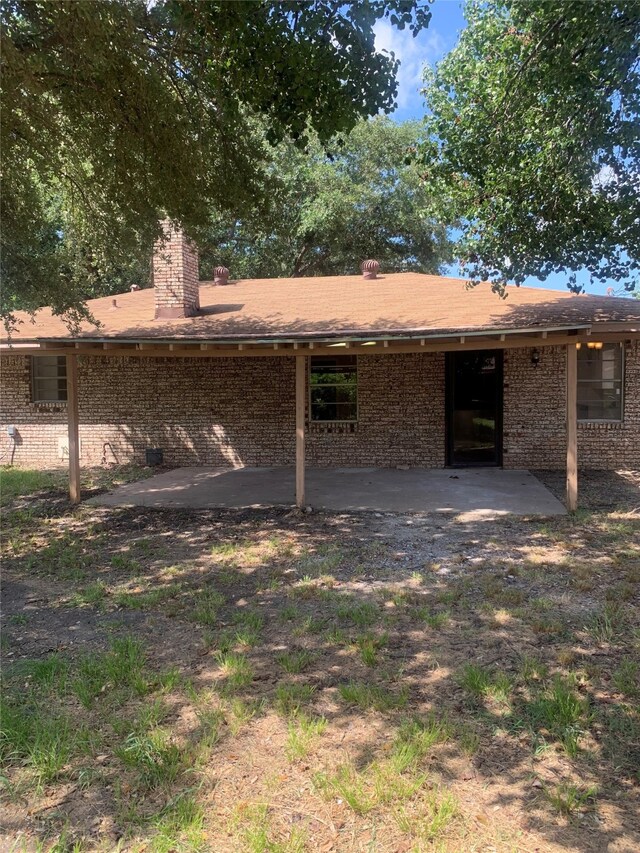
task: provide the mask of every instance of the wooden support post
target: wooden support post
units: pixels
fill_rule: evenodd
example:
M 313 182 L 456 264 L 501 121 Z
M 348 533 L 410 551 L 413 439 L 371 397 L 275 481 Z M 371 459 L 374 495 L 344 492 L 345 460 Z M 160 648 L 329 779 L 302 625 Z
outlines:
M 303 508 L 305 503 L 305 427 L 306 377 L 306 366 L 307 358 L 303 356 L 296 356 L 296 365 L 295 396 L 296 428 L 296 504 L 298 508 Z
M 566 395 L 567 407 L 566 426 L 567 444 L 566 483 L 566 504 L 568 511 L 573 512 L 577 509 L 578 499 L 577 425 L 577 349 L 575 344 L 568 344 L 566 348 Z
M 68 431 L 69 477 L 69 492 L 71 504 L 77 504 L 80 500 L 80 464 L 78 420 L 78 396 L 77 373 L 77 356 L 73 354 L 66 355 L 67 405 Z

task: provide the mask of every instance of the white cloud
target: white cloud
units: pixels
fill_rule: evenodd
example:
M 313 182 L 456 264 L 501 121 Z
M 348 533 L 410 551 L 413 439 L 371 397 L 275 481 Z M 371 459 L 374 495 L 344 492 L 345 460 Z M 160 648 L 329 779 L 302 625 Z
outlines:
M 376 22 L 374 28 L 376 48 L 378 52 L 386 51 L 393 52 L 400 63 L 398 74 L 398 91 L 397 100 L 399 109 L 404 109 L 420 100 L 419 91 L 422 85 L 424 67 L 435 62 L 443 56 L 447 47 L 443 38 L 436 30 L 423 31 L 415 39 L 408 29 L 399 31 L 386 20 Z

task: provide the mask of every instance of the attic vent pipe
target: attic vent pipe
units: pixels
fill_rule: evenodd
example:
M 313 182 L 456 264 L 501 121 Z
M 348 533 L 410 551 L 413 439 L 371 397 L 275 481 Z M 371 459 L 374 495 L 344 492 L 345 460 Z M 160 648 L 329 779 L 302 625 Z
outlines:
M 219 266 L 214 269 L 214 283 L 218 285 L 225 285 L 228 283 L 229 271 L 230 270 L 223 266 Z
M 361 264 L 361 269 L 363 276 L 363 278 L 367 280 L 376 279 L 378 270 L 380 266 L 379 262 L 373 259 L 364 260 Z

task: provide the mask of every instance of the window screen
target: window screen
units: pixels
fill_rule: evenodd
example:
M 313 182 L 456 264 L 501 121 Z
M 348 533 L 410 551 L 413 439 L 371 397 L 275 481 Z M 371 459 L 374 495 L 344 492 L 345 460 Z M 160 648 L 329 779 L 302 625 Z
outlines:
M 357 420 L 357 356 L 313 356 L 310 360 L 310 421 L 332 421 L 353 422 Z
M 579 420 L 588 420 L 621 421 L 623 409 L 623 348 L 618 344 L 582 344 L 578 352 L 578 368 L 577 415 Z
M 32 396 L 33 402 L 58 402 L 67 401 L 66 356 L 33 356 L 32 361 Z

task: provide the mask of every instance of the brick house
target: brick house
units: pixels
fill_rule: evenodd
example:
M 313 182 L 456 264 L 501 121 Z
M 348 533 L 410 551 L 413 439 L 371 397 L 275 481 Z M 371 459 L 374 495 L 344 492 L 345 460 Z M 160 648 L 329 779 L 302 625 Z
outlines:
M 165 463 L 173 465 L 267 466 L 296 464 L 297 502 L 304 501 L 304 466 L 434 467 L 488 465 L 510 468 L 568 468 L 568 505 L 573 509 L 577 499 L 577 468 L 640 468 L 640 302 L 632 299 L 588 296 L 540 289 L 508 287 L 508 298 L 500 299 L 487 284 L 468 290 L 462 280 L 410 273 L 384 275 L 374 261 L 364 262 L 360 276 L 232 281 L 223 267 L 216 270 L 214 282 L 199 282 L 197 253 L 179 229 L 166 227 L 166 240 L 155 249 L 154 287 L 89 301 L 94 321 L 73 332 L 47 308 L 39 310 L 33 320 L 23 315 L 16 332 L 0 341 L 2 462 L 27 467 L 70 466 L 72 499 L 79 499 L 78 466 L 133 462 L 144 463 L 149 449 L 161 449 Z

